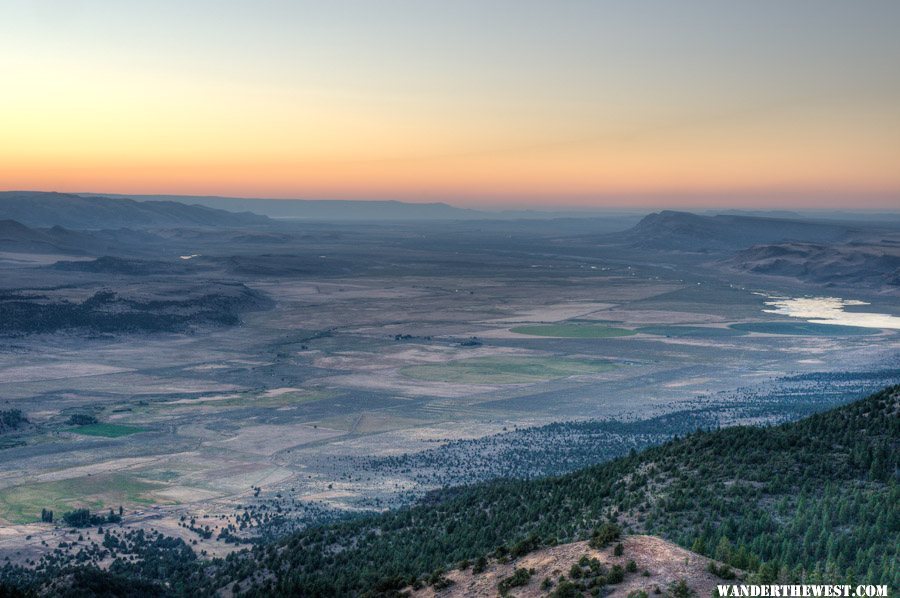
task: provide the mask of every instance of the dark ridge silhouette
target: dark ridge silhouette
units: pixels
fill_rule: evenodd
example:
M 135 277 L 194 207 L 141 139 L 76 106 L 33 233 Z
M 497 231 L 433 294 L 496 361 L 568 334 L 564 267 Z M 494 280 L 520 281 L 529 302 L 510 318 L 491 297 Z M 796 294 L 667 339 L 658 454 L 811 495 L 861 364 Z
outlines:
M 57 225 L 47 229 L 38 229 L 29 227 L 16 220 L 6 219 L 0 221 L 0 251 L 28 253 L 56 253 L 76 255 L 82 255 L 101 248 L 103 244 L 89 234 L 70 230 Z
M 64 193 L 19 191 L 0 192 L 0 219 L 12 219 L 31 227 L 48 227 L 57 226 L 85 230 L 132 228 L 203 227 L 240 227 L 266 224 L 270 221 L 267 217 L 247 212 L 235 213 L 198 205 L 189 205 L 173 201 L 139 201 L 124 198 L 90 197 Z

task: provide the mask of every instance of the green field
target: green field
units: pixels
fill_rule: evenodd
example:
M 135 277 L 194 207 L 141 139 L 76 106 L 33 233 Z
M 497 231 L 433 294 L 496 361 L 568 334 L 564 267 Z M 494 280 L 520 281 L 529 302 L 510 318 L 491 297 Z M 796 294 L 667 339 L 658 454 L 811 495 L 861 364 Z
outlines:
M 851 326 L 812 323 L 806 322 L 752 322 L 735 324 L 729 326 L 734 330 L 767 334 L 806 336 L 854 336 L 879 334 L 879 329 Z
M 746 335 L 746 332 L 739 329 L 696 326 L 676 326 L 660 325 L 658 326 L 648 326 L 637 329 L 637 332 L 654 335 L 670 337 L 718 338 L 723 337 Z
M 82 435 L 115 438 L 148 431 L 146 428 L 134 426 L 106 423 L 97 423 L 73 428 L 69 431 Z
M 400 369 L 402 375 L 419 380 L 463 383 L 468 384 L 506 384 L 527 383 L 573 376 L 600 373 L 619 367 L 609 361 L 568 358 L 539 357 L 492 357 L 464 359 L 445 363 L 410 366 Z
M 124 474 L 111 473 L 16 486 L 0 490 L 0 518 L 15 523 L 26 523 L 39 521 L 42 508 L 52 509 L 57 517 L 75 508 L 89 508 L 93 510 L 115 508 L 120 505 L 153 504 L 151 492 L 162 486 Z
M 527 325 L 511 328 L 510 331 L 517 334 L 536 336 L 566 338 L 609 338 L 635 335 L 635 331 L 628 329 L 595 324 L 581 324 L 567 323 L 565 324 Z

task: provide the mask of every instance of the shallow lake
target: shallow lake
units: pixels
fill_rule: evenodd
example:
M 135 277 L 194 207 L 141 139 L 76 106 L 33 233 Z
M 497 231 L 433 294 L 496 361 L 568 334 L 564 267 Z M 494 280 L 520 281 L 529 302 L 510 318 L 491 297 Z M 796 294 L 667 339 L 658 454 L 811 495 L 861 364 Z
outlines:
M 900 317 L 883 313 L 876 313 L 853 310 L 848 312 L 847 308 L 856 308 L 870 304 L 863 301 L 842 299 L 834 297 L 803 297 L 799 298 L 769 297 L 765 303 L 769 308 L 762 311 L 802 319 L 810 323 L 817 324 L 849 326 L 869 328 L 881 328 L 900 329 Z

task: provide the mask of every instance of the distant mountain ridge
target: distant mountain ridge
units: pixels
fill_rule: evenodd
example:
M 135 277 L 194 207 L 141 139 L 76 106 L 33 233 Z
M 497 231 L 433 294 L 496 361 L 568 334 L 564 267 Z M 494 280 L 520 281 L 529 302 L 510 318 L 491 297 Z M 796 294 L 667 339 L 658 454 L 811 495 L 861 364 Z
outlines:
M 90 235 L 57 226 L 47 229 L 38 229 L 29 227 L 15 220 L 6 219 L 0 221 L 0 251 L 43 254 L 52 253 L 79 255 L 100 249 L 102 244 Z
M 859 230 L 855 227 L 845 223 L 811 221 L 739 215 L 721 215 L 709 216 L 683 212 L 666 210 L 647 215 L 636 226 L 615 237 L 635 247 L 649 249 L 694 252 L 723 251 L 742 249 L 755 245 L 790 241 L 824 243 L 831 243 L 848 240 Z
M 482 220 L 489 221 L 510 220 L 536 220 L 570 218 L 580 220 L 586 218 L 601 219 L 627 223 L 617 230 L 622 230 L 645 213 L 636 209 L 581 209 L 567 208 L 507 209 L 499 210 L 464 208 L 441 202 L 424 203 L 394 200 L 295 199 L 243 198 L 216 196 L 100 194 L 86 192 L 78 194 L 88 197 L 99 196 L 118 198 L 128 198 L 140 201 L 171 201 L 194 204 L 232 211 L 248 211 L 273 218 L 318 221 L 370 221 L 385 222 L 444 220 L 451 221 Z
M 125 198 L 143 201 L 187 202 L 215 209 L 233 211 L 248 211 L 265 215 L 272 218 L 322 220 L 394 220 L 473 219 L 489 217 L 488 213 L 470 209 L 455 207 L 445 203 L 411 203 L 398 201 L 376 200 L 319 200 L 289 199 L 251 199 L 211 196 L 149 195 L 117 195 L 113 194 L 106 197 Z
M 47 227 L 60 226 L 71 229 L 90 230 L 129 228 L 137 229 L 179 227 L 218 227 L 225 226 L 240 227 L 265 224 L 271 221 L 267 217 L 247 212 L 235 213 L 199 205 L 193 205 L 172 201 L 138 201 L 131 199 L 76 195 L 67 193 L 20 191 L 0 192 L 0 219 L 14 220 L 30 227 Z

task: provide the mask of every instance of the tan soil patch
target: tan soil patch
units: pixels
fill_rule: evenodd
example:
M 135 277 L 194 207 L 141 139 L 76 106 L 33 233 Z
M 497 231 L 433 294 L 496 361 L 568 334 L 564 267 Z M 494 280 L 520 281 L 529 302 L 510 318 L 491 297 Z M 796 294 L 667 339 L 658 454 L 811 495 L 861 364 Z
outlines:
M 625 597 L 631 592 L 641 590 L 652 596 L 656 586 L 664 593 L 671 583 L 684 579 L 698 598 L 710 597 L 716 584 L 727 583 L 707 571 L 709 559 L 660 538 L 651 536 L 630 536 L 623 539 L 624 553 L 621 557 L 613 556 L 613 546 L 600 550 L 591 549 L 586 542 L 577 542 L 539 550 L 507 564 L 500 564 L 493 561 L 483 573 L 473 576 L 471 568 L 465 571 L 453 570 L 445 576 L 455 583 L 439 593 L 429 587 L 413 593 L 417 597 L 429 597 L 456 598 L 484 596 L 493 598 L 499 595 L 498 584 L 517 568 L 535 569 L 527 585 L 514 588 L 507 595 L 522 598 L 545 596 L 556 587 L 560 575 L 568 575 L 570 567 L 584 555 L 595 558 L 608 567 L 618 564 L 624 567 L 631 559 L 637 563 L 638 573 L 627 573 L 623 582 L 614 586 L 607 586 L 608 596 Z M 540 589 L 542 581 L 549 577 L 555 583 L 549 591 Z M 643 571 L 649 572 L 649 576 L 644 576 Z

